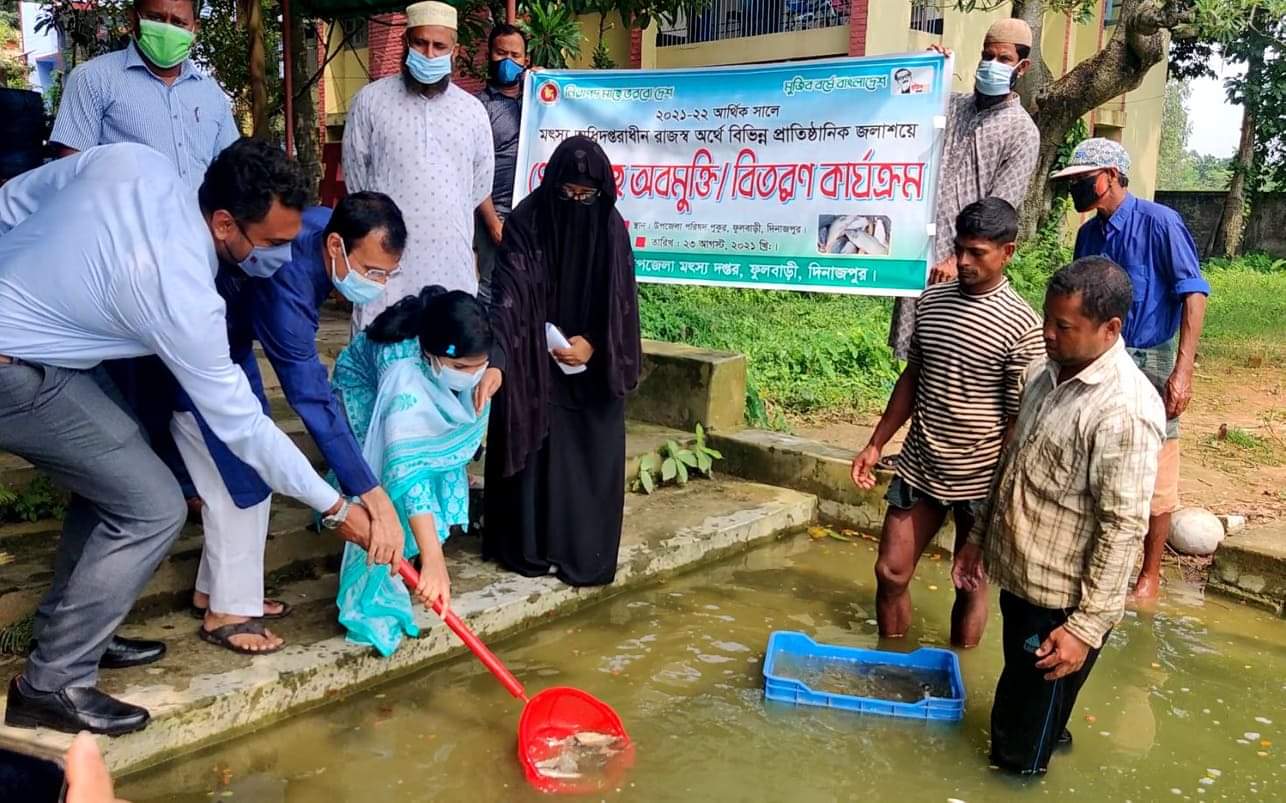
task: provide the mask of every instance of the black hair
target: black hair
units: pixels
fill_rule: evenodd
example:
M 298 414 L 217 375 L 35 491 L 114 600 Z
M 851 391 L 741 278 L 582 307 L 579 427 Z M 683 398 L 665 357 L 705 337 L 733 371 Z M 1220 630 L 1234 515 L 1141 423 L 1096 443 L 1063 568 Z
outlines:
M 1011 204 L 1002 198 L 988 197 L 967 205 L 959 214 L 956 221 L 956 239 L 974 238 L 986 240 L 1001 245 L 1016 242 L 1019 225 L 1017 212 Z
M 1027 45 L 1015 44 L 1015 48 L 1020 61 L 1029 58 L 1031 51 L 1031 47 Z
M 424 288 L 418 295 L 408 296 L 381 312 L 365 331 L 368 339 L 378 343 L 390 343 L 418 337 L 423 352 L 436 356 L 463 357 L 490 353 L 494 342 L 494 335 L 485 306 L 472 295 L 463 291 L 448 291 L 443 287 L 435 285 Z
M 302 210 L 309 199 L 309 181 L 302 167 L 280 148 L 262 140 L 243 137 L 222 151 L 209 165 L 198 193 L 200 208 L 207 216 L 218 210 L 228 211 L 238 223 L 259 222 L 265 218 L 275 199 L 289 209 Z
M 1124 322 L 1131 306 L 1133 296 L 1131 281 L 1125 271 L 1109 258 L 1101 256 L 1092 256 L 1078 259 L 1056 272 L 1049 282 L 1046 296 L 1069 296 L 1080 292 L 1082 313 L 1099 325 L 1117 317 Z
M 1118 172 L 1117 177 L 1119 185 L 1123 188 L 1128 188 L 1129 182 L 1129 178 L 1125 175 Z
M 488 37 L 488 54 L 494 47 L 496 40 L 503 37 L 516 35 L 522 38 L 525 47 L 527 43 L 527 38 L 521 29 L 513 25 L 506 23 L 497 23 L 492 29 Z
M 337 232 L 341 237 L 346 251 L 350 253 L 357 243 L 372 232 L 378 231 L 384 233 L 381 243 L 385 251 L 399 255 L 404 251 L 407 238 L 407 230 L 401 211 L 393 200 L 386 194 L 369 191 L 363 191 L 347 195 L 337 204 L 323 234 L 324 239 Z
M 912 77 L 912 73 L 910 69 L 905 67 L 895 69 L 894 74 L 895 79 L 903 75 L 909 78 Z

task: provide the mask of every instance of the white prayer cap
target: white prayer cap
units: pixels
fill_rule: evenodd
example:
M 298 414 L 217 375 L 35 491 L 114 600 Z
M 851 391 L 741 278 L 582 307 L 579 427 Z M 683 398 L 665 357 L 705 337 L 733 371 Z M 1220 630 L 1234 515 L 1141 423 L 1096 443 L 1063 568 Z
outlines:
M 424 26 L 438 26 L 457 30 L 458 13 L 456 8 L 446 3 L 433 0 L 415 3 L 406 8 L 407 27 L 412 28 Z

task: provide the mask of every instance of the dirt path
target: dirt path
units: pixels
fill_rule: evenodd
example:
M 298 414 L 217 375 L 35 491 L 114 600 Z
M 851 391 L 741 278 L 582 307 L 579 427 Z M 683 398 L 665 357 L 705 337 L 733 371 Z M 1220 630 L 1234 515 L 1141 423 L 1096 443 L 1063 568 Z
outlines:
M 1181 491 L 1183 505 L 1205 507 L 1217 513 L 1245 514 L 1251 523 L 1286 517 L 1286 366 L 1268 365 L 1258 358 L 1239 365 L 1225 361 L 1202 363 L 1197 370 L 1194 399 L 1183 419 Z M 853 449 L 864 447 L 877 414 L 844 419 L 835 417 L 812 417 L 792 421 L 796 434 Z M 887 451 L 895 451 L 903 432 Z

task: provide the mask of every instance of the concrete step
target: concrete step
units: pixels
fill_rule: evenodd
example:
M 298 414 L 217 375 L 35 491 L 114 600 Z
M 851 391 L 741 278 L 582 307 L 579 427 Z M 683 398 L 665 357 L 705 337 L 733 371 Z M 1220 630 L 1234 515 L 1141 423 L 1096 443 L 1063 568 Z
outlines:
M 437 619 L 423 609 L 416 614 L 424 636 L 406 641 L 395 655 L 385 660 L 370 650 L 347 644 L 336 622 L 334 574 L 285 584 L 282 595 L 296 606 L 296 614 L 274 626 L 291 644 L 279 654 L 249 658 L 210 646 L 195 638 L 196 622 L 182 613 L 156 616 L 124 629 L 125 635 L 166 639 L 171 651 L 158 665 L 104 673 L 100 684 L 108 692 L 149 708 L 155 718 L 143 732 L 101 742 L 109 763 L 118 774 L 140 769 L 247 731 L 462 652 L 462 646 Z M 478 539 L 466 535 L 448 541 L 447 554 L 453 585 L 453 607 L 504 659 L 504 635 L 544 623 L 586 604 L 731 553 L 810 523 L 818 507 L 812 495 L 740 481 L 694 481 L 685 488 L 666 488 L 651 496 L 628 495 L 617 581 L 610 587 L 574 589 L 552 577 L 522 578 L 480 559 Z M 0 728 L 7 737 L 65 747 L 70 737 L 49 732 Z M 0 660 L 0 670 L 17 671 L 18 659 Z
M 1252 605 L 1269 610 L 1280 616 L 1286 616 L 1286 523 L 1278 522 L 1248 529 L 1225 539 L 1216 552 L 1209 576 L 1208 587 Z
M 0 525 L 0 630 L 33 614 L 52 577 L 53 558 L 61 525 L 56 521 Z M 278 579 L 311 574 L 337 561 L 341 550 L 338 540 L 329 534 L 321 535 L 305 529 L 312 521 L 311 513 L 287 498 L 278 497 L 274 502 L 264 567 L 271 585 Z M 200 525 L 188 525 L 135 605 L 135 616 L 186 606 L 194 583 L 201 552 L 202 538 Z M 669 439 L 688 445 L 694 438 L 691 434 L 654 425 L 629 422 L 627 429 L 627 477 L 636 476 L 639 462 L 645 455 L 658 452 Z M 301 437 L 311 446 L 312 441 L 296 418 Z M 481 475 L 483 467 L 481 462 L 470 465 L 470 470 Z

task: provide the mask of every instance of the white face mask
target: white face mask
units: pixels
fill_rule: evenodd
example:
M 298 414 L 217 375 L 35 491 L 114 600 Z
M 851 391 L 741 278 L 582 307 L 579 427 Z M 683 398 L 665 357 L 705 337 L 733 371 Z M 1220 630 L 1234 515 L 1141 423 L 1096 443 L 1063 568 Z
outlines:
M 474 372 L 470 372 L 445 366 L 435 358 L 431 358 L 431 363 L 436 375 L 440 377 L 448 388 L 457 392 L 469 391 L 478 385 L 488 366 L 484 364 Z

